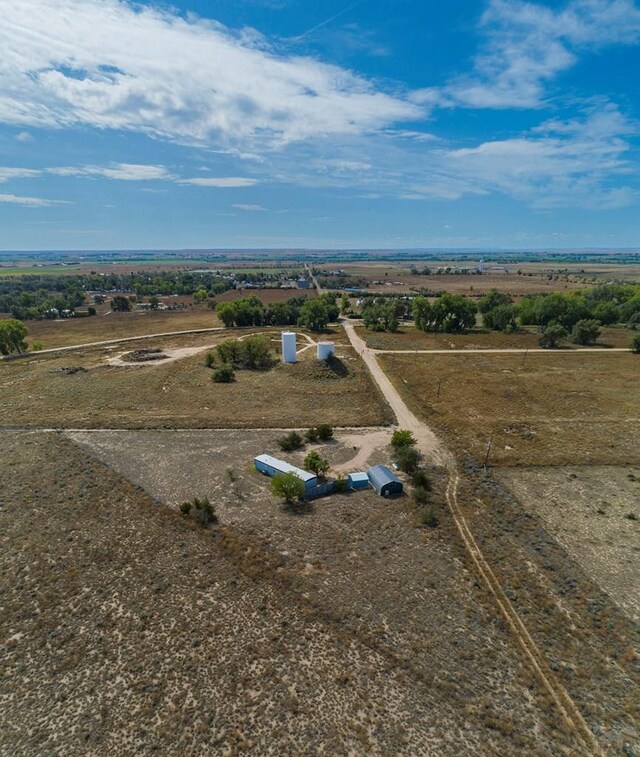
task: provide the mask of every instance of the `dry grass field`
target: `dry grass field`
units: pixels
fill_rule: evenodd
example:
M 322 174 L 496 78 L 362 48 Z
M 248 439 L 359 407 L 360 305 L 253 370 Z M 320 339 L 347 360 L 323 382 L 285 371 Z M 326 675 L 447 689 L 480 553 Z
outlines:
M 0 416 L 4 426 L 37 427 L 183 428 L 222 427 L 298 427 L 322 423 L 369 426 L 387 423 L 391 417 L 369 375 L 350 347 L 344 345 L 344 336 L 336 333 L 337 353 L 343 357 L 344 375 L 336 373 L 316 361 L 314 348 L 301 352 L 299 363 L 292 365 L 277 364 L 269 371 L 237 371 L 234 384 L 216 384 L 211 381 L 211 371 L 204 366 L 204 352 L 169 363 L 118 367 L 108 365 L 105 360 L 117 350 L 94 349 L 57 356 L 44 356 L 0 364 Z M 211 344 L 231 334 L 203 336 L 184 341 L 184 345 Z M 184 337 L 143 342 L 145 347 L 163 347 L 183 343 Z M 70 375 L 58 369 L 77 366 L 85 369 Z M 133 349 L 137 343 L 131 343 L 126 349 Z
M 10 753 L 107 754 L 121 753 L 262 754 L 498 754 L 505 755 L 575 753 L 575 745 L 514 652 L 508 633 L 462 561 L 463 556 L 443 509 L 440 530 L 416 529 L 408 499 L 387 502 L 371 492 L 319 500 L 309 509 L 292 514 L 271 498 L 267 480 L 249 471 L 244 455 L 266 448 L 271 435 L 250 432 L 94 432 L 85 438 L 118 473 L 55 433 L 0 433 L 0 453 L 12 475 L 2 490 L 2 561 L 8 589 L 2 622 L 9 698 L 3 702 L 4 742 Z M 120 472 L 146 485 L 155 497 L 172 505 L 186 495 L 209 493 L 223 524 L 209 533 L 193 526 L 121 477 Z
M 522 501 L 526 508 L 540 517 L 549 531 L 588 575 L 602 587 L 635 622 L 640 621 L 640 587 L 637 580 L 640 573 L 640 467 L 620 467 L 582 466 L 576 467 L 511 469 L 503 468 L 495 473 L 496 478 L 503 483 Z
M 459 453 L 468 453 L 482 462 L 489 439 L 493 440 L 491 459 L 492 465 L 638 465 L 640 458 L 640 358 L 630 353 L 555 353 L 550 352 L 525 355 L 400 355 L 384 354 L 377 357 L 411 408 L 442 434 Z
M 111 313 L 90 317 L 51 321 L 47 320 L 25 322 L 28 329 L 27 342 L 40 341 L 44 349 L 150 334 L 222 326 L 220 321 L 213 310 L 202 306 L 183 311 Z

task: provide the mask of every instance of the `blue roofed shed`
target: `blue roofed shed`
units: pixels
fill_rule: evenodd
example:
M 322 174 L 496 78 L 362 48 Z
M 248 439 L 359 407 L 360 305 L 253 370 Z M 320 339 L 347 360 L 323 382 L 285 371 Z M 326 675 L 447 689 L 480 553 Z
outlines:
M 382 496 L 386 496 L 399 495 L 403 493 L 403 484 L 387 466 L 382 465 L 378 465 L 369 469 L 367 473 L 369 481 L 378 494 Z
M 350 489 L 355 490 L 359 490 L 368 488 L 370 484 L 368 474 L 365 472 L 355 472 L 348 475 L 348 484 Z
M 285 461 L 280 460 L 267 454 L 262 454 L 254 458 L 254 462 L 256 469 L 264 474 L 272 477 L 284 473 L 292 473 L 303 481 L 307 491 L 318 486 L 318 479 L 316 475 L 296 467 Z

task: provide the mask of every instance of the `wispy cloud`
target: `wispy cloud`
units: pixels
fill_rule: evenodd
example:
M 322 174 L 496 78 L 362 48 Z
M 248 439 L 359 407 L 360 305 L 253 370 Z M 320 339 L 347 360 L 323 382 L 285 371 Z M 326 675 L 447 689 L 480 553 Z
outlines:
M 170 180 L 175 178 L 164 166 L 139 164 L 119 163 L 113 163 L 107 166 L 97 166 L 93 165 L 76 167 L 56 167 L 47 169 L 48 173 L 62 176 L 83 177 L 90 177 L 97 176 L 115 180 L 130 181 Z
M 12 194 L 0 194 L 0 203 L 13 204 L 29 207 L 45 207 L 57 205 L 68 205 L 73 203 L 61 200 L 53 200 L 41 198 L 24 196 L 19 196 Z
M 254 31 L 235 33 L 220 24 L 144 5 L 134 7 L 123 0 L 24 0 L 4 4 L 0 36 L 0 121 L 14 125 L 60 127 L 87 125 L 99 128 L 127 129 L 189 143 L 243 146 L 253 143 L 274 146 L 319 135 L 362 133 L 421 115 L 420 107 L 341 67 L 329 65 L 309 57 L 281 55 Z
M 0 167 L 0 183 L 4 183 L 13 179 L 32 178 L 39 176 L 42 173 L 38 170 L 22 168 L 4 167 Z
M 485 40 L 475 58 L 473 72 L 455 79 L 443 88 L 427 88 L 412 94 L 412 99 L 425 106 L 460 106 L 474 108 L 538 108 L 544 100 L 547 86 L 554 78 L 574 65 L 580 54 L 612 43 L 631 44 L 640 40 L 640 11 L 632 0 L 571 0 L 562 8 L 555 10 L 544 5 L 518 0 L 491 0 L 481 19 L 480 28 Z
M 227 188 L 237 188 L 253 186 L 259 183 L 258 179 L 242 177 L 194 177 L 196 178 L 178 179 L 176 183 L 187 185 L 191 185 L 204 187 Z
M 635 190 L 625 186 L 610 186 L 609 180 L 632 174 L 633 169 L 626 156 L 630 146 L 623 136 L 634 132 L 634 125 L 625 119 L 615 106 L 609 104 L 593 109 L 580 117 L 566 121 L 549 120 L 520 137 L 498 141 L 485 142 L 473 148 L 465 148 L 447 152 L 442 156 L 454 173 L 476 183 L 486 190 L 497 190 L 529 202 L 536 208 L 576 206 L 599 208 L 619 207 L 630 204 L 635 196 Z
M 243 211 L 254 212 L 259 212 L 266 211 L 266 208 L 258 204 L 241 204 L 232 204 L 232 207 Z

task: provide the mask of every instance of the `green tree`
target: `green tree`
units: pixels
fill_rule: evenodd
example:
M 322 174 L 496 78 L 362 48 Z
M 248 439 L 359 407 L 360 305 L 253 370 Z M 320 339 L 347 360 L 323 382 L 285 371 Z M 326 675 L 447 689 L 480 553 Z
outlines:
M 403 446 L 395 449 L 395 461 L 399 468 L 404 472 L 411 474 L 415 473 L 419 467 L 422 457 L 421 453 L 413 446 Z
M 593 345 L 601 334 L 598 321 L 589 319 L 582 319 L 576 323 L 571 332 L 570 339 L 572 343 L 580 345 Z
M 398 429 L 393 434 L 391 440 L 391 444 L 396 450 L 415 446 L 417 441 L 414 435 L 410 430 L 404 429 Z
M 225 327 L 232 327 L 235 323 L 236 312 L 234 304 L 229 302 L 218 303 L 216 309 L 217 315 L 222 321 Z
M 416 296 L 413 301 L 412 312 L 416 328 L 425 332 L 432 329 L 434 312 L 431 304 L 427 298 L 422 296 Z
M 329 311 L 324 301 L 319 298 L 307 300 L 302 306 L 300 310 L 300 315 L 298 321 L 298 325 L 309 329 L 312 331 L 318 332 L 326 328 L 329 322 Z
M 632 338 L 630 346 L 631 351 L 635 354 L 640 354 L 640 334 L 635 334 Z
M 305 489 L 304 482 L 293 473 L 282 473 L 273 477 L 271 483 L 271 488 L 272 492 L 275 496 L 283 498 L 287 504 L 304 499 Z
M 340 302 L 340 311 L 342 315 L 347 315 L 351 309 L 351 305 L 350 300 L 346 292 L 341 295 Z
M 203 302 L 207 299 L 208 295 L 206 288 L 200 286 L 193 294 L 193 298 L 195 302 L 199 303 Z
M 567 330 L 559 323 L 552 322 L 547 325 L 539 340 L 539 346 L 545 349 L 557 348 L 559 342 L 567 336 Z
M 297 431 L 293 431 L 278 439 L 277 442 L 280 448 L 284 451 L 293 451 L 300 448 L 304 445 L 304 441 L 301 435 Z
M 479 311 L 483 314 L 487 313 L 498 307 L 512 304 L 512 299 L 508 294 L 502 293 L 493 288 L 488 294 L 480 298 L 478 305 L 479 305 Z
M 117 312 L 127 312 L 131 310 L 131 304 L 130 299 L 122 295 L 115 295 L 111 300 L 111 310 Z
M 24 352 L 29 348 L 26 341 L 27 331 L 26 326 L 19 320 L 12 318 L 0 321 L 0 354 L 7 355 L 13 353 L 20 353 Z
M 305 469 L 313 472 L 318 476 L 324 475 L 329 470 L 330 466 L 329 461 L 323 458 L 315 451 L 310 451 L 305 458 L 303 465 Z
M 516 315 L 517 313 L 516 308 L 510 304 L 501 304 L 490 310 L 483 312 L 483 322 L 485 327 L 494 330 L 504 332 L 516 331 L 517 327 Z

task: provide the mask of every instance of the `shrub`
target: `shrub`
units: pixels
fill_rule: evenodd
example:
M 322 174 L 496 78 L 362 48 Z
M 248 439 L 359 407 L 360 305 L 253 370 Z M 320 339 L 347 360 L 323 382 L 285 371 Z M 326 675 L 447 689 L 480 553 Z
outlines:
M 289 452 L 303 447 L 304 441 L 300 434 L 294 431 L 293 431 L 277 440 L 277 442 L 282 451 Z
M 398 429 L 393 434 L 391 440 L 391 445 L 397 450 L 404 448 L 415 446 L 417 442 L 413 434 L 410 430 L 402 429 Z
M 327 441 L 333 438 L 334 433 L 333 429 L 330 425 L 326 424 L 322 424 L 317 427 L 317 431 L 318 437 L 320 441 Z
M 413 498 L 417 506 L 427 506 L 430 502 L 430 492 L 426 489 L 422 487 L 415 487 L 413 491 Z
M 276 496 L 283 498 L 287 504 L 304 499 L 305 487 L 303 481 L 292 473 L 277 474 L 272 480 L 271 485 L 272 493 Z
M 406 473 L 412 474 L 418 469 L 422 456 L 420 452 L 413 447 L 402 447 L 396 450 L 395 459 L 396 463 L 401 470 Z
M 431 481 L 428 475 L 425 470 L 417 470 L 413 477 L 413 483 L 414 487 L 419 488 L 425 489 L 427 491 L 431 491 L 432 488 Z
M 434 509 L 432 505 L 426 505 L 428 506 L 421 507 L 418 512 L 418 517 L 421 524 L 428 527 L 433 528 L 438 526 L 439 522 Z
M 318 432 L 318 428 L 312 427 L 306 431 L 304 436 L 306 441 L 309 443 L 314 443 L 318 441 L 319 437 Z
M 192 508 L 192 503 L 189 501 L 185 501 L 180 504 L 180 511 L 183 515 L 188 516 Z
M 37 340 L 32 343 L 31 348 L 32 351 L 41 351 L 43 348 L 43 343 Z
M 205 366 L 208 368 L 213 368 L 216 364 L 217 363 L 216 358 L 216 354 L 213 352 L 208 352 L 205 356 Z
M 216 354 L 220 362 L 229 364 L 237 368 L 242 368 L 252 370 L 264 370 L 270 368 L 273 364 L 273 360 L 269 337 L 264 335 L 255 335 L 240 339 L 226 339 L 216 346 Z
M 207 497 L 201 498 L 195 497 L 190 501 L 186 501 L 180 504 L 180 512 L 186 516 L 190 515 L 198 524 L 205 528 L 219 521 L 214 508 Z
M 338 493 L 342 493 L 346 491 L 347 487 L 347 479 L 343 474 L 339 474 L 335 480 L 334 492 Z
M 640 334 L 637 334 L 632 337 L 630 348 L 634 354 L 640 354 Z
M 235 379 L 235 372 L 233 366 L 227 364 L 223 364 L 214 370 L 212 374 L 212 380 L 216 383 L 232 383 Z

